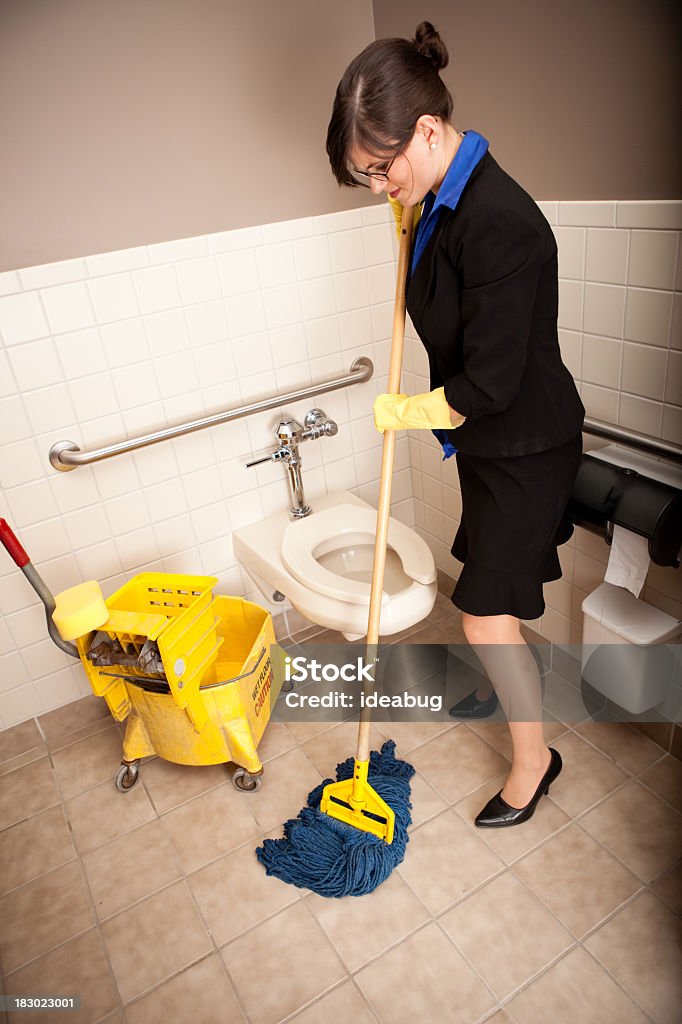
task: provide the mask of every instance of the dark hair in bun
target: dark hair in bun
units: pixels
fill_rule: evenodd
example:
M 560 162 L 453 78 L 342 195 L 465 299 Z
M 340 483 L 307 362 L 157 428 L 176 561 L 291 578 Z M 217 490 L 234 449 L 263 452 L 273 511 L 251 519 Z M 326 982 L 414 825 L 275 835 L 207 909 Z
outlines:
M 424 21 L 417 27 L 413 40 L 394 38 L 378 40 L 368 46 L 351 62 L 338 85 L 327 133 L 326 148 L 334 176 L 340 185 L 354 186 L 358 183 L 352 176 L 349 166 L 350 154 L 357 146 L 381 158 L 393 155 L 410 140 L 420 115 L 429 114 L 450 122 L 454 101 L 438 72 L 449 64 L 448 52 L 437 31 L 430 22 Z
M 419 24 L 415 32 L 414 43 L 421 54 L 429 59 L 438 71 L 446 67 L 449 61 L 448 51 L 439 34 L 432 24 L 426 20 Z

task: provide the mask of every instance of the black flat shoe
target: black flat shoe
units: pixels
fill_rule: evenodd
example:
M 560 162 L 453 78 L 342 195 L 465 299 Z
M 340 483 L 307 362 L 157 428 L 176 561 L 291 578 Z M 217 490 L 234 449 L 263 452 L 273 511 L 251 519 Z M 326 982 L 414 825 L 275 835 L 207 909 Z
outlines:
M 562 760 L 560 754 L 553 748 L 549 748 L 551 755 L 551 761 L 533 796 L 527 805 L 521 808 L 515 808 L 508 804 L 501 796 L 502 789 L 493 797 L 488 802 L 475 819 L 475 824 L 480 827 L 505 827 L 521 823 L 529 819 L 533 814 L 541 796 L 548 793 L 550 785 L 558 776 L 562 769 Z
M 449 715 L 453 717 L 472 719 L 484 718 L 489 716 L 494 713 L 498 705 L 498 699 L 494 690 L 489 698 L 482 700 L 476 697 L 476 691 L 473 691 L 459 702 L 449 709 Z

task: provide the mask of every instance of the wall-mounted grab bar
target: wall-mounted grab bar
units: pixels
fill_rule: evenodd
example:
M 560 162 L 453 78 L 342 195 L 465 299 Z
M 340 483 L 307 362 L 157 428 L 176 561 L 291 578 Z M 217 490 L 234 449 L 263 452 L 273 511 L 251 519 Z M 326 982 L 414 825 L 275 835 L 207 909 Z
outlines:
M 60 471 L 70 471 L 81 465 L 97 462 L 116 455 L 132 451 L 169 439 L 178 437 L 257 413 L 281 407 L 303 399 L 310 398 L 349 386 L 365 382 L 372 377 L 374 370 L 373 362 L 368 357 L 360 357 L 352 362 L 349 373 L 252 403 L 198 419 L 158 430 L 139 437 L 124 440 L 90 451 L 83 451 L 73 442 L 65 440 L 56 442 L 50 449 L 49 458 L 53 467 Z
M 585 419 L 582 432 L 619 443 L 631 448 L 674 461 L 682 464 L 682 448 L 673 444 L 660 439 L 630 431 L 617 426 L 589 419 Z

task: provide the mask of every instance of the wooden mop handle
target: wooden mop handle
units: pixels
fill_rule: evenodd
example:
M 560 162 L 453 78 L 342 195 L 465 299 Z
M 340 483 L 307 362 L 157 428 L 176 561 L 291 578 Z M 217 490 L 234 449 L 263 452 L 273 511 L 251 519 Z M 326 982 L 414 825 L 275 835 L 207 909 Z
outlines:
M 383 436 L 383 445 L 376 533 L 369 610 L 367 641 L 368 660 L 375 656 L 378 642 L 386 553 L 396 435 L 394 430 L 385 430 Z M 406 307 L 405 293 L 413 227 L 414 207 L 403 207 L 400 232 L 400 237 L 392 336 L 387 393 L 399 394 L 403 353 Z M 356 760 L 365 761 L 369 758 L 369 735 L 372 710 L 365 707 L 361 711 Z

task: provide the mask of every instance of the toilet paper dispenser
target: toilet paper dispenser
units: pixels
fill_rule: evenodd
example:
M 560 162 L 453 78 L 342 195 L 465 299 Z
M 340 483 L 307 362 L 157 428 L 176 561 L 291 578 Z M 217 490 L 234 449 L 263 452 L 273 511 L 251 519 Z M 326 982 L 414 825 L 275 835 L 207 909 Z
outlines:
M 647 538 L 650 558 L 658 565 L 680 567 L 679 557 L 682 544 L 682 473 L 674 467 L 661 469 L 662 463 L 652 460 L 653 465 L 647 466 L 645 457 L 637 455 L 611 461 L 606 449 L 600 449 L 600 456 L 590 452 L 583 455 L 568 508 L 568 515 L 573 523 L 594 533 L 603 535 L 607 543 L 611 543 L 614 524 Z

